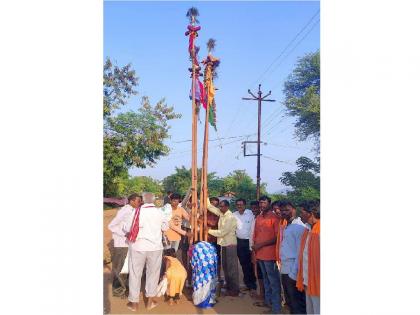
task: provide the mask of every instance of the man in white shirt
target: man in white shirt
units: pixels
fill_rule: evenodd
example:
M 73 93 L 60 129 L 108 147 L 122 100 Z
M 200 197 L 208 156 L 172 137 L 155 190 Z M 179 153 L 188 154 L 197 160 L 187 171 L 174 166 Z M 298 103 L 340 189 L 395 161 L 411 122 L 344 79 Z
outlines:
M 244 279 L 243 279 L 247 289 L 251 291 L 256 290 L 256 278 L 254 272 L 254 267 L 252 262 L 251 255 L 249 240 L 251 236 L 251 230 L 254 224 L 255 219 L 254 215 L 252 211 L 246 208 L 246 201 L 241 198 L 236 200 L 235 204 L 237 210 L 233 214 L 237 220 L 237 227 L 236 231 L 237 243 L 237 254 L 242 268 Z
M 281 217 L 287 221 L 287 225 L 280 230 L 279 247 L 281 281 L 284 291 L 285 298 L 292 314 L 306 314 L 306 308 L 305 293 L 297 290 L 296 283 L 298 268 L 298 264 L 299 250 L 301 242 L 301 237 L 307 228 L 300 218 L 295 217 L 296 210 L 293 204 L 289 201 L 279 201 L 279 205 L 281 213 Z
M 125 234 L 122 229 L 124 220 L 126 216 L 134 212 L 135 208 L 141 207 L 142 201 L 142 197 L 137 194 L 131 194 L 128 198 L 128 204 L 123 207 L 119 210 L 114 218 L 107 227 L 112 233 L 114 244 L 113 249 L 111 254 L 112 266 L 112 271 L 113 277 L 112 288 L 113 296 L 123 296 L 126 291 L 126 287 L 124 281 L 121 279 L 120 274 L 126 258 L 128 250 L 128 244 L 126 240 Z
M 127 307 L 134 312 L 138 311 L 141 282 L 144 267 L 146 264 L 146 297 L 148 298 L 147 305 L 148 311 L 158 305 L 152 298 L 156 296 L 162 260 L 162 253 L 163 249 L 162 242 L 162 232 L 168 230 L 169 224 L 162 211 L 153 204 L 155 198 L 153 193 L 143 193 L 143 199 L 144 203 L 138 213 L 134 212 L 125 218 L 124 223 L 123 230 L 133 241 L 129 243 L 129 259 L 128 263 L 129 273 L 129 294 Z M 138 232 L 132 232 L 136 230 L 136 222 L 138 227 Z

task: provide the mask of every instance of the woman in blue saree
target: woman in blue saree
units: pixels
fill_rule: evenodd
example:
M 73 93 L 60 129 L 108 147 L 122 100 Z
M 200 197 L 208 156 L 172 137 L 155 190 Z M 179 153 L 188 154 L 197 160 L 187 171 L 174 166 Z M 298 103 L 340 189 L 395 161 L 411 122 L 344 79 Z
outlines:
M 194 305 L 201 308 L 211 308 L 216 302 L 217 271 L 217 255 L 215 247 L 207 242 L 202 241 L 193 246 L 191 261 L 192 271 L 193 295 L 192 297 Z

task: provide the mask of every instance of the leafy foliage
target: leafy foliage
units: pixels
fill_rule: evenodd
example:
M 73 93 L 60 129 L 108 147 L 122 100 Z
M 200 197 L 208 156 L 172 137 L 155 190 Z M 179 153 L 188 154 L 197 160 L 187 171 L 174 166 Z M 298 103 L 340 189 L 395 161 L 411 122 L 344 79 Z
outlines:
M 121 68 L 112 64 L 111 60 L 107 58 L 104 65 L 103 82 L 103 114 L 104 118 L 110 116 L 113 111 L 126 104 L 130 96 L 135 95 L 138 93 L 134 88 L 138 85 L 139 80 L 135 73 L 135 70 L 131 69 L 131 63 Z
M 299 60 L 296 67 L 288 78 L 284 85 L 285 103 L 288 115 L 298 118 L 295 124 L 295 133 L 300 141 L 304 141 L 311 138 L 315 141 L 315 148 L 319 153 L 320 121 L 320 54 L 318 50 L 317 52 L 308 54 Z
M 177 166 L 175 169 L 175 173 L 168 176 L 163 179 L 162 183 L 165 191 L 171 191 L 176 192 L 180 194 L 183 194 L 187 192 L 191 185 L 191 169 L 187 169 L 183 166 L 179 168 Z M 199 173 L 198 179 L 200 179 L 200 175 Z
M 298 203 L 302 201 L 309 200 L 320 199 L 320 180 L 319 173 L 320 169 L 319 164 L 306 157 L 300 157 L 296 162 L 298 170 L 294 172 L 284 172 L 280 180 L 283 184 L 292 188 L 292 191 L 287 193 L 286 197 L 291 200 Z
M 208 190 L 209 196 L 220 196 L 228 192 L 234 192 L 237 198 L 244 198 L 248 200 L 254 200 L 256 195 L 256 185 L 251 177 L 243 170 L 235 170 L 227 176 L 223 178 L 217 177 L 215 173 L 208 173 Z M 175 173 L 168 176 L 163 179 L 163 184 L 165 191 L 175 191 L 181 194 L 185 193 L 191 185 L 191 169 L 188 169 L 183 166 L 180 168 L 176 168 Z M 198 169 L 198 189 L 201 190 L 201 169 Z M 262 193 L 266 193 L 265 188 L 267 184 L 262 184 L 261 189 Z
M 131 64 L 122 68 L 112 65 L 108 57 L 105 63 L 104 68 L 104 136 L 103 140 L 104 156 L 103 164 L 104 174 L 104 196 L 124 196 L 125 182 L 128 178 L 128 168 L 133 167 L 139 167 L 154 166 L 159 158 L 169 153 L 169 148 L 162 142 L 169 137 L 169 120 L 182 117 L 175 113 L 172 107 L 167 106 L 164 99 L 160 100 L 156 105 L 151 105 L 149 99 L 143 95 L 141 102 L 141 107 L 136 111 L 121 112 L 114 115 L 115 110 L 126 104 L 129 98 L 137 93 L 134 89 L 138 82 L 135 71 L 131 69 Z
M 124 182 L 124 188 L 123 192 L 125 196 L 127 196 L 132 193 L 152 192 L 156 195 L 162 195 L 163 191 L 163 187 L 161 183 L 158 181 L 153 179 L 153 178 L 146 176 L 136 176 L 128 179 Z
M 243 198 L 247 200 L 254 200 L 256 197 L 256 185 L 251 177 L 247 174 L 245 170 L 235 170 L 228 175 L 228 176 L 224 178 L 224 188 L 225 192 L 233 192 L 236 194 L 236 198 Z M 262 183 L 260 189 L 261 195 L 266 194 L 266 184 Z
M 147 97 L 142 97 L 142 105 L 137 112 L 129 111 L 108 119 L 107 128 L 107 137 L 111 137 L 116 143 L 120 153 L 123 155 L 125 164 L 128 168 L 133 166 L 143 168 L 147 166 L 154 166 L 160 156 L 169 154 L 169 149 L 162 141 L 169 137 L 168 129 L 170 128 L 167 122 L 172 119 L 179 118 L 180 115 L 174 113 L 172 107 L 167 107 L 163 100 L 159 101 L 155 106 L 151 105 Z

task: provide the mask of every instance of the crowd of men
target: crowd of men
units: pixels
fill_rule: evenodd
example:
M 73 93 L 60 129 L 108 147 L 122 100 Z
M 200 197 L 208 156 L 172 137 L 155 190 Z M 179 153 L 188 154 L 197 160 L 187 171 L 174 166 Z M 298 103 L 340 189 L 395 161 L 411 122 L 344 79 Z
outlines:
M 288 307 L 291 314 L 320 314 L 320 205 L 319 200 L 304 202 L 297 207 L 289 201 L 284 200 L 272 202 L 269 196 L 261 196 L 258 201 L 250 201 L 248 210 L 246 200 L 239 198 L 234 201 L 235 210 L 231 211 L 229 201 L 211 197 L 207 203 L 208 216 L 205 231 L 208 235 L 208 240 L 217 250 L 219 270 L 223 269 L 224 280 L 219 272 L 219 284 L 226 288 L 225 296 L 237 296 L 248 290 L 251 296 L 256 299 L 255 306 L 266 308 L 262 313 L 280 314 L 283 307 Z M 188 198 L 181 199 L 181 195 L 170 193 L 165 198 L 165 207 L 159 208 L 154 205 L 154 194 L 144 193 L 142 197 L 137 194 L 129 196 L 127 205 L 120 209 L 108 228 L 113 232 L 114 248 L 112 259 L 113 283 L 113 295 L 122 296 L 128 290 L 120 274 L 128 250 L 129 254 L 128 308 L 136 312 L 138 305 L 143 270 L 146 265 L 146 286 L 147 308 L 150 309 L 156 306 L 155 296 L 159 280 L 159 274 L 164 246 L 162 240 L 162 236 L 169 238 L 169 247 L 180 251 L 183 264 L 188 272 L 187 289 L 191 284 L 190 267 L 188 261 L 188 239 L 191 235 L 188 222 L 190 213 Z M 239 278 L 239 263 L 242 269 L 244 288 L 240 291 Z

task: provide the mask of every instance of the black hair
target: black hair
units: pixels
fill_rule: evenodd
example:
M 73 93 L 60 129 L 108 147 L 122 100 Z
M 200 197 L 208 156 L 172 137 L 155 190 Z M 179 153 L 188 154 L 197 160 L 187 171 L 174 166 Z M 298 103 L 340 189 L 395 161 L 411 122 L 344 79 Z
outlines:
M 176 199 L 181 201 L 182 200 L 180 194 L 176 193 L 174 193 L 170 196 L 170 200 L 174 200 Z
M 271 205 L 272 209 L 275 205 L 276 206 L 280 207 L 280 201 L 274 201 Z
M 236 205 L 236 203 L 241 201 L 245 204 L 243 205 L 246 205 L 246 200 L 242 198 L 240 198 L 236 200 L 235 203 Z
M 129 202 L 136 199 L 136 198 L 140 198 L 142 201 L 142 196 L 138 195 L 140 194 L 134 193 L 128 196 L 128 202 Z
M 164 252 L 164 256 L 167 256 L 176 257 L 176 253 L 174 248 L 168 248 L 170 249 L 165 249 Z
M 271 202 L 271 198 L 265 195 L 264 195 L 260 197 L 259 200 L 260 201 L 265 201 L 265 200 L 269 202 L 270 204 Z
M 320 211 L 319 200 L 314 200 L 310 201 L 304 202 L 299 205 L 303 210 L 309 213 L 312 213 L 316 219 L 320 219 Z
M 310 209 L 309 207 L 311 213 L 313 214 L 316 219 L 320 219 L 320 208 L 319 201 L 315 200 L 310 203 Z
M 217 201 L 219 203 L 220 202 L 219 198 L 215 197 L 210 197 L 209 200 L 212 201 Z
M 219 204 L 223 204 L 225 206 L 229 207 L 230 205 L 230 204 L 227 200 L 223 200 L 219 202 L 221 203 Z
M 286 200 L 280 200 L 282 201 L 278 201 L 278 206 L 281 208 L 289 205 L 290 206 L 293 208 L 295 208 L 294 204 L 290 201 Z
M 258 201 L 251 201 L 250 204 L 250 206 L 259 206 L 259 205 Z
M 306 201 L 304 202 L 302 202 L 298 204 L 298 207 L 307 212 L 310 212 L 310 202 Z

